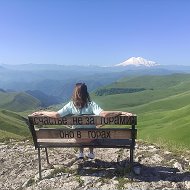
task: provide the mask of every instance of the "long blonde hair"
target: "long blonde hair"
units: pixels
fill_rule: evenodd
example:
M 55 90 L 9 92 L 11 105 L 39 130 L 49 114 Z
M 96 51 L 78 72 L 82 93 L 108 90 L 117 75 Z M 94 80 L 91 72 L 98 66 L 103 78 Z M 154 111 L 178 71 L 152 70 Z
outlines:
M 87 107 L 89 102 L 91 102 L 90 97 L 88 92 L 87 87 L 85 83 L 76 83 L 75 87 L 73 91 L 72 100 L 75 106 L 75 107 L 80 108 Z

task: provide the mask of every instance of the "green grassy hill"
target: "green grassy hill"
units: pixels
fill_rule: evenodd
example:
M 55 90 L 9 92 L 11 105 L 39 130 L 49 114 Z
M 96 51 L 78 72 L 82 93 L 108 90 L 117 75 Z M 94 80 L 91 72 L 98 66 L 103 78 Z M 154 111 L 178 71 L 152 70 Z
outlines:
M 189 127 L 190 123 L 190 116 L 189 118 L 190 110 L 190 75 L 186 74 L 172 74 L 174 75 L 162 76 L 147 76 L 127 79 L 123 79 L 108 86 L 105 88 L 128 88 L 132 87 L 139 88 L 145 88 L 146 90 L 141 92 L 118 94 L 111 95 L 105 96 L 97 96 L 93 95 L 93 98 L 106 110 L 118 110 L 129 111 L 137 114 L 138 118 L 138 138 L 145 139 L 152 142 L 157 142 L 161 141 L 168 145 L 181 146 L 179 145 L 190 147 L 190 137 L 189 139 L 190 129 Z
M 190 74 L 171 74 L 173 75 L 159 76 L 145 76 L 129 78 L 125 78 L 112 84 L 108 86 L 104 87 L 105 89 L 114 88 L 144 88 L 145 90 L 139 92 L 131 93 L 116 94 L 104 96 L 99 96 L 95 95 L 96 91 L 92 94 L 92 98 L 94 98 L 106 109 L 123 109 L 137 106 L 149 103 L 150 102 L 175 95 L 185 92 L 190 90 Z
M 22 92 L 21 93 L 15 92 L 2 92 L 1 90 L 0 95 L 0 141 L 7 139 L 13 138 L 14 139 L 23 139 L 30 136 L 30 134 L 26 124 L 27 113 L 22 112 L 24 111 L 30 110 L 34 109 L 37 109 L 40 105 L 40 101 L 30 95 L 27 94 Z
M 172 144 L 190 146 L 190 137 L 189 139 L 190 130 L 189 125 L 190 127 L 190 107 L 189 103 L 190 97 L 190 91 L 183 93 L 159 100 L 148 103 L 144 105 L 138 106 L 133 108 L 132 111 L 138 115 L 138 120 L 139 138 L 150 140 L 151 142 L 158 141 L 164 141 L 165 143 Z
M 9 110 L 18 112 L 36 108 L 40 106 L 41 102 L 39 100 L 28 94 L 23 92 L 17 93 L 19 92 L 0 92 L 0 108 L 1 108 Z
M 114 89 L 114 94 L 97 96 L 95 92 L 90 96 L 94 100 L 105 110 L 118 110 L 129 111 L 137 114 L 138 118 L 138 138 L 147 140 L 153 142 L 161 142 L 169 146 L 183 146 L 190 147 L 190 140 L 189 136 L 190 132 L 190 103 L 190 74 L 171 74 L 173 75 L 161 76 L 146 76 L 125 78 L 101 89 Z M 0 92 L 0 98 L 3 98 L 3 104 L 0 100 L 0 107 L 7 106 L 11 102 L 16 102 L 12 105 L 16 113 L 0 109 L 0 139 L 5 138 L 23 138 L 27 135 L 29 135 L 29 131 L 26 124 L 23 115 L 26 117 L 27 113 L 18 112 L 15 110 L 25 105 L 24 102 L 29 105 L 27 109 L 36 109 L 39 103 L 32 99 L 29 102 L 25 101 L 18 101 L 15 97 L 16 95 L 9 94 L 3 97 L 4 92 Z M 145 90 L 133 93 L 120 90 L 123 88 L 142 88 Z M 116 94 L 118 88 L 120 93 Z
M 20 113 L 18 114 L 14 112 L 9 111 L 0 109 L 0 141 L 8 139 L 22 139 L 26 138 L 30 136 L 29 131 L 27 127 L 26 121 L 26 117 L 22 116 Z

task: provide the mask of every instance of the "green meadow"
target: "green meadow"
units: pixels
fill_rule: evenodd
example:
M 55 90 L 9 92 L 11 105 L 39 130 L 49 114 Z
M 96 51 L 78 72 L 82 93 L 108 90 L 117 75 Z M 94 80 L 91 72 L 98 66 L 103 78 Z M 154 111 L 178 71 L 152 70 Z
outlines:
M 18 112 L 26 111 L 32 108 L 36 108 L 39 107 L 40 103 L 40 101 L 32 96 L 26 93 L 22 92 L 0 92 L 0 108 L 1 108 L 13 111 Z
M 190 148 L 190 137 L 189 139 L 190 131 L 190 75 L 186 74 L 172 74 L 174 75 L 162 76 L 148 76 L 132 78 L 128 79 L 128 78 L 116 82 L 111 85 L 105 87 L 108 88 L 112 88 L 116 87 L 123 88 L 137 87 L 142 88 L 146 88 L 145 91 L 133 93 L 117 94 L 105 96 L 93 96 L 100 105 L 107 110 L 119 110 L 128 111 L 137 114 L 138 120 L 138 138 L 146 140 L 150 142 L 156 143 L 160 143 L 164 145 L 176 148 L 185 147 Z
M 114 94 L 97 96 L 95 91 L 91 94 L 91 98 L 99 104 L 105 110 L 117 110 L 128 111 L 137 114 L 138 120 L 138 139 L 143 139 L 155 143 L 159 143 L 165 146 L 178 148 L 179 147 L 190 148 L 190 116 L 190 74 L 171 74 L 173 75 L 157 76 L 141 76 L 124 78 L 100 89 L 113 89 Z M 10 111 L 6 108 L 0 110 L 0 139 L 2 140 L 10 138 L 14 138 L 19 139 L 28 138 L 30 134 L 26 124 L 27 115 L 33 111 L 30 111 L 36 109 L 37 102 L 32 99 L 29 102 L 35 101 L 35 106 L 31 104 L 25 112 L 14 111 Z M 143 91 L 128 93 L 123 93 L 117 94 L 117 89 L 126 89 L 135 88 L 143 88 Z M 7 97 L 5 97 L 3 105 L 16 106 L 11 104 Z M 19 109 L 18 104 L 15 109 Z M 12 101 L 15 99 L 12 96 Z
M 11 139 L 17 139 L 21 140 L 26 138 L 29 137 L 30 137 L 29 131 L 26 124 L 26 114 L 24 117 L 23 113 L 19 112 L 19 113 L 14 112 L 2 109 L 0 109 L 0 139 L 1 141 Z

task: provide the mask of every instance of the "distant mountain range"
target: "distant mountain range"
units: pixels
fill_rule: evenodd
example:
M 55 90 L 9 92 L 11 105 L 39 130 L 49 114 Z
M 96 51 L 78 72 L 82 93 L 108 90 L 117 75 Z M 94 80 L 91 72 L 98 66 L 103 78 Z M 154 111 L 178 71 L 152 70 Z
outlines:
M 33 64 L 15 65 L 8 65 L 4 64 L 0 65 L 0 92 L 25 92 L 30 95 L 37 99 L 41 102 L 40 105 L 47 106 L 49 105 L 67 101 L 71 97 L 74 85 L 78 82 L 85 82 L 88 86 L 88 90 L 92 92 L 99 88 L 112 83 L 124 77 L 140 76 L 147 75 L 166 75 L 174 73 L 190 73 L 190 66 L 174 65 L 161 65 L 153 61 L 146 60 L 145 58 L 139 57 L 132 57 L 121 63 L 110 66 L 96 66 L 88 65 L 89 66 L 64 65 Z

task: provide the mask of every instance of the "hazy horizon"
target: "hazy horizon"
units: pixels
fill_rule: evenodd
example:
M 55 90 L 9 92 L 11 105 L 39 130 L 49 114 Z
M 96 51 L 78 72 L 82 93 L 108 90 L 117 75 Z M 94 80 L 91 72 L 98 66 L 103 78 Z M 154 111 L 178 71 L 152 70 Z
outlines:
M 118 64 L 132 57 L 142 57 L 162 65 L 190 65 L 190 57 L 189 53 L 190 47 L 190 14 L 189 9 L 190 5 L 190 1 L 186 0 L 181 1 L 177 0 L 160 1 L 144 0 L 141 1 L 137 0 L 130 1 L 120 0 L 103 0 L 105 1 L 98 0 L 94 1 L 72 0 L 59 1 L 47 0 L 34 1 L 14 0 L 15 1 L 8 0 L 0 2 L 0 21 L 1 25 L 0 36 L 0 65 L 41 64 L 72 65 L 87 65 L 108 66 Z

